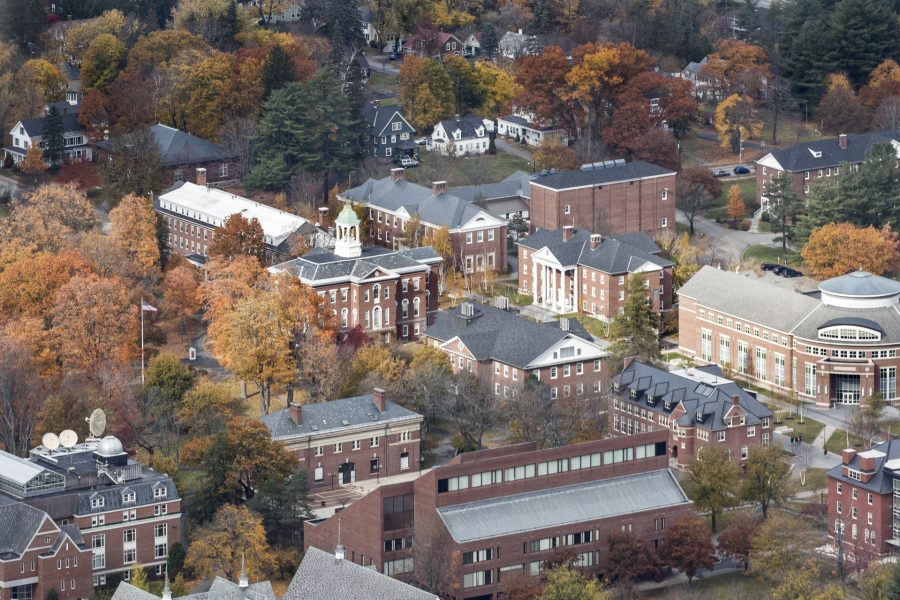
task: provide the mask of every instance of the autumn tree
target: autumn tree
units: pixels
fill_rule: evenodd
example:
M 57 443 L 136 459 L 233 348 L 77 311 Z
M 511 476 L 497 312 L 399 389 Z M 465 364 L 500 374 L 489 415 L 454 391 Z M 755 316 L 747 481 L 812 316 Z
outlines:
M 71 162 L 62 164 L 54 179 L 54 183 L 63 185 L 71 183 L 77 186 L 79 190 L 86 191 L 101 187 L 101 179 L 99 174 L 93 164 L 89 162 Z
M 439 397 L 446 394 L 454 379 L 452 370 L 446 358 L 446 354 L 439 349 L 429 346 L 422 346 L 416 350 L 403 376 L 403 382 L 400 388 L 406 403 L 417 412 L 425 416 L 427 424 L 434 418 L 435 408 Z
M 473 107 L 475 112 L 485 118 L 495 119 L 503 114 L 510 112 L 512 108 L 512 103 L 517 94 L 517 84 L 512 74 L 496 66 L 492 63 L 484 61 L 478 61 L 475 65 L 473 74 L 475 85 L 478 90 L 481 100 L 479 105 Z
M 109 161 L 104 165 L 103 172 L 104 181 L 115 193 L 123 195 L 128 194 L 146 195 L 159 192 L 162 188 L 161 152 L 152 133 L 147 128 L 120 135 L 114 135 L 109 142 Z
M 201 306 L 202 300 L 196 269 L 188 264 L 182 264 L 168 270 L 165 274 L 162 286 L 163 290 L 163 297 L 161 309 L 166 317 L 175 320 L 184 335 L 186 325 L 195 315 Z
M 46 326 L 52 321 L 52 312 L 59 289 L 76 275 L 86 276 L 92 273 L 93 269 L 92 263 L 79 253 L 67 249 L 56 253 L 50 252 L 27 253 L 0 269 L 0 314 L 9 319 L 24 318 L 41 319 Z
M 738 503 L 739 499 L 736 493 L 738 486 L 740 471 L 736 463 L 730 459 L 728 452 L 713 445 L 703 447 L 702 452 L 698 452 L 698 458 L 691 463 L 688 481 L 688 486 L 698 511 L 705 511 L 710 513 L 712 530 L 715 534 L 717 530 L 717 517 L 724 510 Z
M 137 306 L 131 303 L 126 288 L 117 278 L 103 279 L 94 275 L 72 277 L 59 291 L 53 311 L 53 323 L 52 332 L 62 364 L 67 367 L 83 371 L 92 383 L 99 384 L 105 370 L 112 366 L 123 364 L 135 355 L 135 341 L 138 330 Z
M 717 540 L 719 549 L 728 556 L 734 560 L 746 570 L 749 566 L 753 539 L 762 524 L 759 518 L 755 514 L 748 512 L 739 512 L 732 517 L 726 529 L 719 534 Z
M 727 200 L 727 213 L 729 218 L 735 222 L 743 218 L 746 208 L 741 192 L 740 187 L 736 185 L 732 185 L 729 189 Z
M 456 101 L 453 84 L 446 70 L 435 60 L 411 56 L 401 64 L 399 77 L 400 81 L 399 97 L 406 116 L 416 129 L 424 129 L 432 126 L 439 120 L 453 114 Z
M 790 493 L 789 466 L 781 457 L 781 450 L 774 445 L 767 448 L 755 448 L 751 449 L 746 465 L 741 493 L 743 499 L 752 502 L 758 502 L 763 512 L 763 518 L 767 518 L 769 506 L 780 505 L 788 498 Z
M 666 129 L 671 129 L 677 137 L 685 136 L 699 117 L 698 103 L 693 96 L 690 83 L 681 79 L 667 77 L 652 71 L 637 74 L 617 95 L 610 125 L 604 133 L 604 141 L 620 151 L 636 155 L 645 143 L 645 138 L 664 133 Z M 677 151 L 673 147 L 672 152 L 677 155 Z
M 608 547 L 606 567 L 604 573 L 608 581 L 613 584 L 625 585 L 643 578 L 652 568 L 655 561 L 648 543 L 632 532 L 623 530 L 624 531 L 611 533 L 607 540 Z
M 545 140 L 533 153 L 534 167 L 534 171 L 541 171 L 550 169 L 565 170 L 572 170 L 577 169 L 581 166 L 581 161 L 577 155 L 571 149 L 557 142 L 549 142 Z
M 228 384 L 203 378 L 198 381 L 183 395 L 177 414 L 180 424 L 189 434 L 191 438 L 202 438 L 218 434 L 225 429 L 230 420 L 243 414 L 243 406 L 233 393 L 232 387 Z M 206 441 L 200 446 L 207 446 Z
M 777 511 L 762 523 L 751 538 L 751 554 L 750 573 L 759 576 L 768 582 L 776 584 L 782 581 L 791 573 L 806 569 L 815 569 L 819 565 L 817 549 L 821 544 L 821 537 L 812 524 L 801 517 Z
M 565 76 L 570 67 L 565 52 L 558 46 L 547 46 L 541 55 L 529 55 L 518 58 L 515 73 L 518 93 L 515 104 L 522 109 L 530 112 L 542 123 L 567 126 L 574 125 L 570 116 L 572 112 L 563 95 L 567 87 Z
M 826 279 L 839 276 L 858 269 L 878 275 L 883 274 L 898 257 L 898 244 L 894 237 L 872 227 L 857 227 L 849 223 L 831 223 L 813 230 L 801 253 L 806 264 L 810 266 L 815 277 L 819 279 Z
M 47 166 L 44 159 L 44 153 L 38 144 L 32 144 L 26 151 L 25 157 L 19 167 L 22 173 L 35 176 L 39 175 L 47 170 Z
M 224 225 L 216 230 L 214 240 L 208 251 L 209 256 L 216 257 L 221 257 L 228 260 L 240 255 L 255 257 L 262 265 L 265 261 L 265 235 L 259 222 L 256 218 L 248 219 L 238 212 L 228 217 Z
M 638 357 L 644 361 L 652 363 L 660 358 L 660 350 L 656 315 L 648 297 L 645 275 L 638 273 L 632 273 L 626 279 L 623 313 L 614 319 L 610 327 L 610 338 L 612 342 L 610 350 L 614 364 L 611 365 L 612 372 L 618 372 L 626 357 Z
M 70 28 L 66 33 L 64 43 L 64 49 L 66 53 L 79 60 L 84 57 L 92 42 L 98 37 L 105 34 L 120 38 L 125 34 L 127 24 L 125 15 L 120 9 L 104 10 L 100 15 L 93 19 L 88 19 L 81 23 Z
M 417 524 L 413 531 L 413 554 L 415 569 L 415 578 L 422 587 L 436 594 L 445 595 L 454 592 L 458 585 L 459 574 L 462 564 L 460 551 L 447 552 L 453 545 L 446 529 L 440 524 L 430 520 L 424 520 L 421 524 Z
M 56 250 L 73 240 L 77 235 L 92 228 L 96 223 L 93 208 L 84 193 L 72 184 L 61 185 L 49 184 L 40 187 L 35 191 L 14 200 L 8 217 L 0 223 L 0 238 L 8 241 L 15 240 L 27 244 L 32 244 L 39 249 Z
M 23 63 L 16 73 L 13 82 L 18 95 L 15 102 L 15 110 L 16 118 L 24 119 L 39 115 L 46 104 L 62 100 L 68 83 L 66 78 L 57 66 L 41 58 L 33 58 Z
M 715 51 L 707 56 L 707 64 L 701 69 L 700 76 L 709 79 L 713 88 L 719 96 L 723 97 L 733 94 L 745 95 L 755 98 L 760 97 L 767 81 L 772 78 L 765 50 L 760 46 L 736 39 L 724 38 L 717 41 Z
M 677 182 L 676 206 L 684 214 L 688 221 L 691 236 L 694 236 L 694 222 L 697 215 L 711 207 L 714 199 L 720 196 L 722 189 L 722 184 L 708 169 L 700 167 L 693 167 L 682 170 Z
M 149 591 L 149 582 L 145 568 L 139 563 L 137 563 L 132 566 L 130 573 L 130 579 L 129 584 L 144 591 Z
M 458 438 L 456 443 L 458 447 L 474 450 L 480 449 L 485 432 L 498 423 L 501 415 L 499 402 L 492 389 L 489 389 L 470 373 L 460 373 L 454 393 L 447 393 L 438 399 L 441 413 L 453 422 Z
M 661 556 L 665 557 L 668 563 L 685 574 L 690 582 L 699 571 L 711 569 L 714 564 L 714 557 L 715 549 L 712 543 L 710 531 L 702 521 L 691 515 L 685 515 L 668 527 L 664 541 Z
M 116 37 L 110 34 L 101 34 L 91 42 L 85 53 L 81 68 L 82 79 L 86 88 L 94 88 L 102 90 L 116 79 L 120 71 L 124 68 L 127 55 L 125 47 Z
M 743 141 L 760 136 L 762 131 L 762 122 L 757 117 L 753 101 L 750 97 L 732 94 L 719 103 L 716 109 L 714 117 L 714 126 L 718 134 L 721 146 L 731 150 L 733 154 L 739 154 L 742 148 Z
M 867 118 L 865 109 L 858 98 L 846 76 L 842 74 L 830 74 L 826 93 L 822 97 L 816 110 L 816 115 L 820 123 L 820 129 L 824 132 L 830 134 L 854 133 L 865 130 Z
M 210 322 L 209 333 L 211 338 L 215 337 L 219 322 L 224 324 L 227 316 L 235 307 L 240 300 L 254 296 L 266 283 L 268 275 L 255 257 L 239 255 L 230 260 L 220 257 L 211 257 L 207 266 L 207 276 L 201 287 L 203 302 L 207 317 Z
M 269 567 L 274 561 L 274 557 L 267 541 L 262 520 L 258 515 L 246 507 L 227 504 L 217 510 L 211 522 L 197 531 L 188 549 L 185 566 L 198 576 L 207 579 L 217 576 L 222 576 L 231 581 L 237 581 L 243 562 L 248 577 L 252 580 L 263 580 L 269 571 Z
M 129 266 L 134 268 L 137 276 L 143 279 L 150 277 L 157 272 L 160 259 L 160 253 L 157 241 L 157 218 L 149 199 L 133 194 L 129 194 L 120 200 L 118 205 L 109 212 L 110 226 L 110 235 L 122 250 Z
M 610 595 L 602 590 L 601 586 L 595 578 L 589 577 L 576 568 L 569 566 L 563 566 L 552 570 L 547 573 L 547 580 L 539 600 L 609 600 Z

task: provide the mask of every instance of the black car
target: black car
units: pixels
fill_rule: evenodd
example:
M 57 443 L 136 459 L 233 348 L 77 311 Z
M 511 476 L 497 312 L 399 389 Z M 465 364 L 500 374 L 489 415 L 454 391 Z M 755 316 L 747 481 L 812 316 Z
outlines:
M 738 166 L 733 169 L 734 174 L 739 175 L 743 175 L 750 174 L 750 171 L 751 172 L 749 168 L 744 166 Z
M 772 263 L 762 263 L 761 268 L 764 271 L 774 271 L 780 268 L 780 265 Z
M 391 53 L 388 58 L 390 61 L 394 61 L 400 59 L 401 55 L 398 53 Z
M 717 178 L 726 177 L 730 176 L 732 174 L 726 170 L 722 169 L 720 169 L 713 172 L 713 176 Z
M 800 277 L 804 274 L 796 270 L 785 266 L 782 266 L 778 274 L 783 277 L 790 278 Z

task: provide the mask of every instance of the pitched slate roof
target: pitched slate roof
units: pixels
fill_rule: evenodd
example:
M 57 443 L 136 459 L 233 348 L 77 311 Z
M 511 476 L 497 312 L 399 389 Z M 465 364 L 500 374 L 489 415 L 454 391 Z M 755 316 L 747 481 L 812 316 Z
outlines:
M 691 503 L 668 468 L 638 474 L 612 478 L 439 508 L 437 512 L 455 541 L 461 543 L 547 529 L 680 505 L 686 505 Z
M 395 120 L 395 115 L 402 120 L 407 127 L 412 128 L 403 116 L 398 107 L 393 105 L 387 106 L 374 106 L 371 104 L 367 104 L 364 109 L 364 115 L 369 125 L 369 135 L 374 136 L 381 136 L 385 133 L 385 129 Z
M 662 415 L 671 415 L 680 402 L 685 412 L 678 420 L 679 426 L 696 427 L 712 431 L 725 430 L 727 426 L 724 418 L 733 405 L 733 397 L 737 395 L 739 405 L 746 413 L 746 425 L 759 425 L 763 417 L 771 417 L 774 413 L 735 383 L 724 378 L 720 370 L 706 369 L 702 371 L 693 369 L 671 372 L 633 360 L 624 370 L 613 378 L 612 390 L 621 400 Z M 698 414 L 702 414 L 702 419 L 698 419 Z
M 79 491 L 77 495 L 78 499 L 75 514 L 84 515 L 94 512 L 103 512 L 152 504 L 155 499 L 154 490 L 159 487 L 166 487 L 166 500 L 175 500 L 180 497 L 172 479 L 165 475 L 159 474 L 145 469 L 143 479 L 128 481 L 120 485 Z M 123 503 L 122 495 L 126 488 L 135 493 L 135 502 Z M 103 506 L 98 508 L 92 508 L 90 500 L 101 496 L 104 500 Z
M 643 161 L 635 161 L 622 164 L 583 170 L 563 171 L 540 176 L 532 181 L 532 185 L 558 190 L 606 184 L 675 174 L 674 171 Z
M 858 452 L 848 465 L 838 465 L 828 470 L 827 475 L 831 478 L 881 494 L 890 493 L 893 488 L 893 478 L 888 471 L 900 474 L 900 439 L 892 439 L 876 446 L 868 451 L 874 458 L 874 465 L 875 471 L 873 477 L 867 482 L 848 478 L 844 473 L 844 468 L 848 466 L 853 470 L 861 471 L 861 458 Z
M 517 171 L 498 182 L 452 188 L 450 194 L 471 202 L 489 201 L 495 199 L 517 197 L 530 198 L 530 187 L 528 183 L 536 175 L 522 171 Z
M 565 266 L 576 264 L 591 267 L 610 274 L 634 272 L 647 262 L 662 267 L 670 267 L 673 263 L 657 255 L 660 249 L 645 232 L 640 232 L 611 237 L 603 236 L 600 245 L 591 251 L 590 242 L 591 233 L 580 229 L 574 229 L 569 240 L 563 240 L 563 230 L 538 229 L 530 236 L 518 242 L 518 245 L 535 250 L 547 248 L 560 263 Z
M 440 260 L 440 256 L 430 247 L 417 248 L 411 250 L 395 251 L 379 247 L 363 247 L 361 257 L 347 258 L 341 257 L 326 248 L 319 247 L 298 258 L 271 267 L 274 272 L 285 271 L 296 276 L 305 282 L 315 283 L 338 279 L 350 281 L 358 281 L 364 279 L 377 270 L 382 270 L 391 273 L 406 273 L 429 270 L 427 265 Z
M 437 596 L 409 585 L 386 575 L 381 574 L 377 570 L 359 565 L 347 560 L 339 560 L 333 555 L 311 546 L 307 550 L 297 571 L 282 600 L 372 600 L 376 599 L 393 600 L 438 600 Z
M 525 318 L 514 312 L 472 302 L 475 316 L 469 318 L 463 314 L 463 304 L 451 310 L 438 311 L 434 323 L 427 327 L 425 335 L 442 343 L 458 337 L 478 361 L 491 359 L 523 369 L 554 345 L 572 336 L 593 343 L 593 339 L 576 319 L 568 319 L 569 331 L 560 330 L 560 321 L 538 323 Z
M 0 558 L 4 558 L 4 555 L 21 556 L 25 551 L 47 516 L 44 512 L 23 503 L 0 496 Z
M 435 196 L 430 188 L 404 180 L 394 181 L 389 177 L 378 179 L 370 179 L 358 186 L 341 193 L 343 198 L 393 213 L 404 210 L 410 215 L 418 213 L 420 221 L 434 227 L 447 226 L 451 231 L 462 227 L 477 216 L 483 214 L 494 222 L 489 224 L 501 225 L 506 222 L 490 215 L 471 202 L 450 193 L 442 193 Z
M 176 598 L 175 600 L 277 600 L 269 581 L 252 583 L 244 590 L 238 584 L 218 576 L 211 581 L 208 589 Z M 113 595 L 111 600 L 160 600 L 153 594 L 140 589 L 122 580 Z
M 421 415 L 388 400 L 385 401 L 385 412 L 380 412 L 374 403 L 372 394 L 333 400 L 326 402 L 306 404 L 301 407 L 301 424 L 296 424 L 291 418 L 288 408 L 263 416 L 262 421 L 269 429 L 274 439 L 279 440 L 300 436 L 315 435 L 368 425 L 375 423 L 381 424 L 409 420 L 422 419 Z
M 795 172 L 800 171 L 814 170 L 826 167 L 838 166 L 842 163 L 861 163 L 874 145 L 900 140 L 900 136 L 894 131 L 882 131 L 857 134 L 847 134 L 847 149 L 840 148 L 838 137 L 798 143 L 785 148 L 772 150 L 770 153 L 784 170 Z M 822 153 L 818 158 L 814 153 Z M 765 157 L 756 162 L 764 161 Z
M 233 157 L 221 147 L 201 138 L 163 124 L 158 124 L 150 127 L 150 131 L 154 136 L 161 153 L 161 165 L 165 167 L 225 160 Z
M 461 139 L 484 137 L 488 135 L 483 119 L 476 115 L 470 113 L 458 118 L 451 118 L 440 121 L 440 125 L 442 125 L 445 132 L 451 136 L 458 129 L 461 133 Z M 484 131 L 480 137 L 476 130 L 480 128 Z
M 41 116 L 22 120 L 21 123 L 29 137 L 39 137 L 43 136 L 46 116 Z M 84 131 L 84 127 L 78 122 L 78 114 L 77 110 L 73 112 L 66 112 L 60 111 L 61 120 L 62 120 L 63 133 L 76 132 Z

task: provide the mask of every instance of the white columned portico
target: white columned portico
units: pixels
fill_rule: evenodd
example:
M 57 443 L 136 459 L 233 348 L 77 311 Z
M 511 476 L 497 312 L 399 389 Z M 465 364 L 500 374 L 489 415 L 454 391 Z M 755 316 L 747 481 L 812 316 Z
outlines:
M 532 259 L 532 266 L 531 270 L 532 276 L 532 297 L 534 302 L 537 303 L 538 299 L 538 275 L 537 262 Z
M 565 311 L 566 293 L 566 284 L 565 271 L 561 268 L 557 271 L 559 272 L 560 286 L 560 290 L 559 299 L 557 305 L 559 311 Z

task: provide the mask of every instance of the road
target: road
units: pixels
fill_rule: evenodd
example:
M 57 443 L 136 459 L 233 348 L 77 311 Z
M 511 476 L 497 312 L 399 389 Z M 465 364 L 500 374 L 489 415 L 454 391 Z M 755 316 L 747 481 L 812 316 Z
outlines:
M 532 161 L 532 156 L 531 152 L 517 144 L 511 144 L 502 138 L 498 136 L 495 140 L 496 147 L 499 151 L 519 157 L 525 160 Z
M 24 191 L 24 187 L 16 181 L 10 178 L 0 176 L 0 194 L 8 194 L 12 197 L 16 196 Z
M 729 229 L 721 226 L 710 220 L 697 216 L 694 220 L 694 226 L 695 234 L 701 236 L 709 241 L 710 245 L 716 252 L 717 257 L 724 263 L 739 261 L 745 249 L 751 245 L 761 244 L 775 246 L 774 240 L 776 235 L 772 233 L 747 232 Z M 676 216 L 677 222 L 687 225 L 688 221 L 681 211 L 677 211 Z

